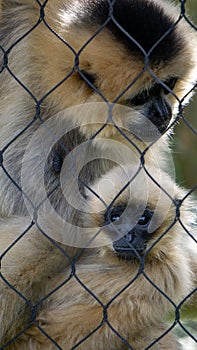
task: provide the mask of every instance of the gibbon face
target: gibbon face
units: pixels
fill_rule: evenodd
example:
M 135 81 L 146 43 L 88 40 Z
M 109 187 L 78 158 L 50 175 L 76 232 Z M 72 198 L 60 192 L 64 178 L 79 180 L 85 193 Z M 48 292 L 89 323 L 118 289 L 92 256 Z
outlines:
M 188 253 L 186 248 L 187 240 L 187 234 L 179 223 L 172 225 L 178 215 L 175 208 L 175 203 L 182 199 L 184 194 L 165 173 L 150 169 L 151 173 L 170 195 L 171 199 L 165 194 L 150 180 L 145 181 L 145 175 L 142 170 L 134 179 L 137 169 L 134 164 L 125 168 L 115 167 L 91 186 L 91 190 L 97 193 L 98 198 L 88 189 L 86 212 L 82 219 L 84 226 L 92 232 L 90 239 L 93 243 L 92 249 L 84 249 L 76 263 L 76 275 L 70 277 L 70 268 L 65 270 L 49 279 L 45 294 L 50 296 L 45 299 L 36 319 L 37 323 L 45 333 L 44 335 L 34 324 L 27 330 L 24 338 L 19 339 L 19 346 L 24 349 L 28 348 L 26 344 L 31 344 L 33 349 L 53 349 L 50 341 L 45 335 L 49 334 L 61 347 L 71 349 L 83 339 L 86 339 L 81 345 L 82 349 L 129 349 L 117 336 L 117 332 L 128 341 L 132 349 L 141 350 L 146 348 L 162 335 L 169 326 L 164 323 L 165 317 L 170 310 L 175 311 L 174 306 L 169 301 L 169 297 L 177 306 L 182 299 L 188 295 L 192 289 L 192 274 L 189 266 Z M 167 337 L 162 338 L 152 349 L 172 350 L 181 350 L 171 331 Z M 180 217 L 186 227 L 190 224 L 191 219 L 187 211 L 190 207 L 183 201 Z M 106 308 L 107 323 L 104 319 L 103 304 Z M 116 330 L 116 334 L 109 329 L 109 324 Z M 48 293 L 57 286 L 62 286 L 56 289 L 54 293 Z M 130 184 L 123 192 L 122 190 L 130 180 Z M 97 326 L 99 331 L 91 333 Z M 118 196 L 118 191 L 122 191 Z
M 148 259 L 161 259 L 172 250 L 174 245 L 180 246 L 187 237 L 187 233 L 182 228 L 177 219 L 176 206 L 184 196 L 184 191 L 174 184 L 168 175 L 154 168 L 148 170 L 158 184 L 160 184 L 164 191 L 157 186 L 148 176 L 143 169 L 135 178 L 138 168 L 133 165 L 124 169 L 116 167 L 106 174 L 92 186 L 90 186 L 94 193 L 86 192 L 89 199 L 89 204 L 88 208 L 90 215 L 86 214 L 84 220 L 87 226 L 92 228 L 93 234 L 96 238 L 96 243 L 100 243 L 102 252 L 106 251 L 110 251 L 114 254 L 127 260 L 140 259 L 144 257 Z M 183 223 L 187 227 L 192 221 L 192 215 L 190 212 L 190 203 L 186 199 L 180 207 L 180 217 Z M 94 235 L 98 232 L 98 236 Z
M 180 9 L 167 2 L 153 0 L 149 1 L 141 0 L 118 0 L 113 4 L 113 19 L 107 20 L 112 10 L 107 0 L 88 1 L 64 0 L 55 1 L 51 0 L 42 8 L 41 15 L 45 14 L 44 19 L 54 32 L 50 31 L 42 21 L 34 30 L 13 48 L 9 55 L 9 66 L 15 72 L 18 65 L 17 76 L 39 100 L 60 82 L 59 87 L 50 93 L 43 101 L 43 119 L 70 106 L 96 102 L 113 102 L 132 108 L 131 121 L 125 120 L 122 116 L 119 126 L 132 133 L 132 120 L 136 119 L 141 129 L 144 117 L 151 121 L 162 134 L 169 125 L 175 106 L 191 88 L 196 78 L 196 71 L 195 36 L 188 24 L 183 19 L 179 20 Z M 13 34 L 13 43 L 23 33 L 36 23 L 40 15 L 40 7 L 37 2 L 25 0 L 12 3 L 11 9 L 5 11 L 11 15 L 8 22 L 9 28 L 14 28 L 16 18 L 18 18 L 17 26 L 18 32 Z M 93 119 L 96 124 L 81 129 L 88 137 L 96 132 L 101 120 L 97 114 Z M 26 45 L 28 54 L 24 62 L 17 62 L 17 57 Z M 107 126 L 98 136 L 116 132 L 115 127 Z M 34 77 L 32 81 L 24 70 L 25 63 Z M 7 42 L 5 33 L 5 48 L 11 46 Z M 8 31 L 5 25 L 4 32 Z

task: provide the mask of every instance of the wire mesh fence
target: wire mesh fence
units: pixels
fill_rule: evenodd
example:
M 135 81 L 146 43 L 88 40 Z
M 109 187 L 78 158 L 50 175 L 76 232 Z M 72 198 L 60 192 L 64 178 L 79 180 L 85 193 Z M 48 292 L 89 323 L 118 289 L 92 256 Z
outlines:
M 195 306 L 196 278 L 195 192 L 197 185 L 187 191 L 176 186 L 174 164 L 168 144 L 174 125 L 181 121 L 196 138 L 197 132 L 184 114 L 183 108 L 196 88 L 196 28 L 189 18 L 185 7 L 188 1 L 180 1 L 177 7 L 166 2 L 124 0 L 82 1 L 25 0 L 25 1 L 1 1 L 0 78 L 1 109 L 0 154 L 1 176 L 0 222 L 1 262 L 0 299 L 0 349 L 130 349 L 134 350 L 153 349 L 181 349 L 175 329 L 187 336 L 189 349 L 196 346 L 196 322 L 188 322 L 185 306 L 189 307 L 189 316 Z

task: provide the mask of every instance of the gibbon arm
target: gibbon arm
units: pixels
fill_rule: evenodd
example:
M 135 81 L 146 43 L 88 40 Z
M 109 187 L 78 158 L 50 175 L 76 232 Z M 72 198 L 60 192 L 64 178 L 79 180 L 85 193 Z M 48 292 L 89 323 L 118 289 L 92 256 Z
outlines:
M 40 299 L 46 293 L 45 289 L 47 282 L 53 274 L 60 270 L 64 266 L 68 266 L 69 262 L 65 254 L 41 233 L 35 225 L 31 226 L 31 219 L 27 217 L 14 217 L 0 220 L 1 273 L 0 284 L 0 345 L 4 344 L 18 333 L 22 327 L 32 320 L 34 312 L 37 309 L 33 307 Z M 8 247 L 20 237 L 20 238 L 9 250 Z M 10 287 L 13 286 L 21 295 L 20 295 Z M 23 236 L 20 235 L 24 232 Z M 5 280 L 10 284 L 8 285 Z

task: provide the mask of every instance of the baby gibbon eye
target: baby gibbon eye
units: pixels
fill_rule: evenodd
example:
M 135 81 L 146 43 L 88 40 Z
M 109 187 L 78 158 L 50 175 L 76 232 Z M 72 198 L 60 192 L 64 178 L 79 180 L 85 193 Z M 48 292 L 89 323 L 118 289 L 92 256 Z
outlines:
M 153 215 L 153 212 L 147 208 L 144 212 L 143 214 L 138 221 L 137 225 L 142 226 L 148 226 Z
M 122 215 L 126 208 L 126 206 L 117 206 L 106 212 L 105 217 L 105 224 L 114 223 L 120 220 L 121 215 Z M 153 215 L 153 211 L 149 210 L 151 209 L 146 208 L 143 214 L 139 219 L 137 223 L 138 226 L 142 226 L 146 227 L 148 226 Z
M 118 221 L 120 218 L 120 217 L 117 213 L 115 216 L 114 214 L 111 218 L 111 221 L 114 222 Z
M 126 207 L 124 206 L 119 206 L 121 205 L 117 206 L 111 209 L 112 210 L 107 210 L 106 214 L 105 215 L 105 224 L 108 224 L 112 222 L 117 222 L 120 218 Z
M 85 72 L 87 71 L 81 70 L 82 75 L 79 76 L 87 83 L 85 79 L 87 79 L 89 83 L 90 83 L 95 86 L 97 76 L 96 78 L 96 74 Z

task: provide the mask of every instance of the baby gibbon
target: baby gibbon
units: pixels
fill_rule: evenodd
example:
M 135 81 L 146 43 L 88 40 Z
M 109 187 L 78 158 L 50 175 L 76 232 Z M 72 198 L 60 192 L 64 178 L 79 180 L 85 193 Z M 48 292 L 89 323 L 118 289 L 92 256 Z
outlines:
M 190 202 L 182 189 L 175 185 L 168 175 L 154 168 L 150 169 L 150 173 L 165 192 L 149 178 L 143 168 L 138 174 L 138 168 L 134 165 L 122 168 L 116 166 L 85 191 L 87 195 L 85 213 L 81 218 L 81 229 L 85 228 L 89 244 L 66 268 L 66 257 L 63 253 L 63 244 L 58 248 L 34 227 L 25 235 L 2 258 L 2 274 L 23 296 L 18 295 L 1 281 L 1 312 L 1 329 L 6 330 L 3 340 L 10 341 L 12 337 L 18 335 L 6 348 L 13 350 L 50 350 L 58 348 L 67 350 L 77 348 L 87 350 L 118 350 L 129 349 L 142 350 L 155 342 L 151 348 L 162 350 L 177 350 L 181 347 L 165 322 L 166 317 L 171 310 L 179 317 L 175 307 L 193 290 L 193 278 L 190 266 L 187 245 L 190 239 L 183 226 L 192 233 L 191 225 L 192 219 L 190 206 L 195 204 Z M 2 221 L 0 238 L 3 251 L 21 231 L 26 229 L 29 223 L 27 218 L 15 218 L 9 224 L 9 219 Z M 26 301 L 26 308 L 22 312 Z

